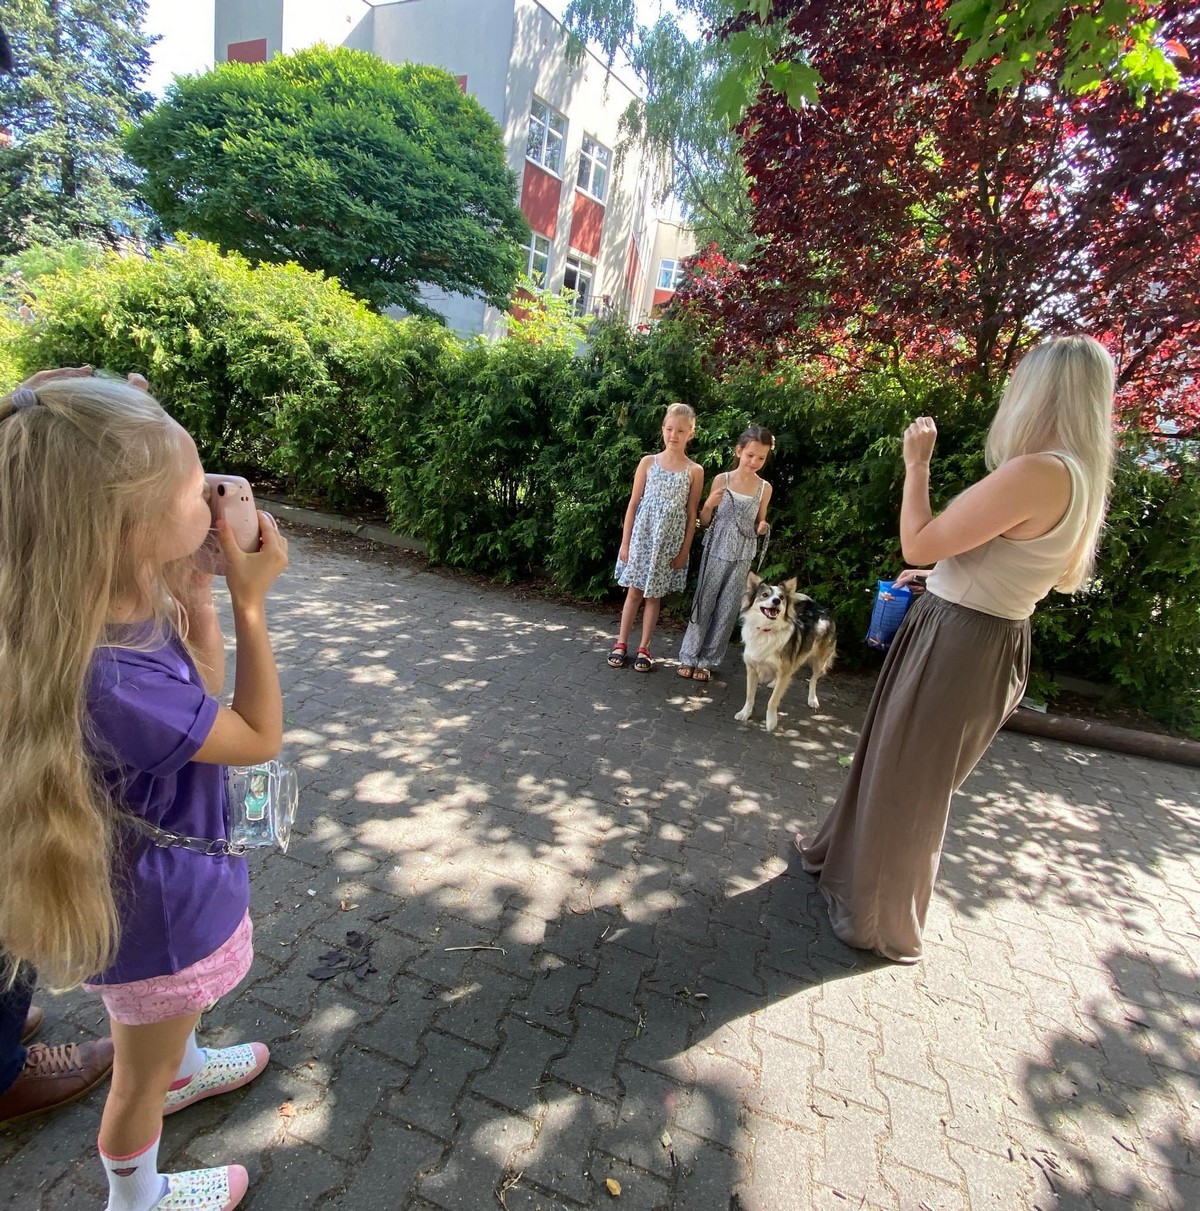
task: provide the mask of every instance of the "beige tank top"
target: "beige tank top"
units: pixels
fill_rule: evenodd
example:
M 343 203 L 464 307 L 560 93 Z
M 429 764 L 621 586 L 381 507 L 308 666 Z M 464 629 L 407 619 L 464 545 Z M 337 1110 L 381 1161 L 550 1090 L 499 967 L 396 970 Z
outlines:
M 1019 540 L 998 536 L 976 548 L 938 562 L 928 577 L 927 588 L 939 598 L 994 616 L 1014 620 L 1030 618 L 1036 605 L 1063 575 L 1082 533 L 1086 518 L 1086 490 L 1081 470 L 1075 459 L 1062 451 L 1052 452 L 1068 467 L 1072 490 L 1066 513 L 1050 531 L 1036 538 Z

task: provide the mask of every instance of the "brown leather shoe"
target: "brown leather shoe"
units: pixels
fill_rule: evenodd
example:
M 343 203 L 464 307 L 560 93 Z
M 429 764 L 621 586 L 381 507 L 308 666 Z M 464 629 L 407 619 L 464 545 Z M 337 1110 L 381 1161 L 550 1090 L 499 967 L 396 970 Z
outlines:
M 0 1096 L 0 1123 L 15 1123 L 77 1100 L 104 1081 L 111 1070 L 113 1062 L 113 1045 L 111 1039 L 106 1038 L 96 1042 L 49 1047 L 43 1044 L 33 1044 L 28 1050 L 25 1066 L 12 1086 Z
M 40 1030 L 44 1021 L 44 1011 L 33 1005 L 27 1012 L 20 1043 L 27 1044 Z

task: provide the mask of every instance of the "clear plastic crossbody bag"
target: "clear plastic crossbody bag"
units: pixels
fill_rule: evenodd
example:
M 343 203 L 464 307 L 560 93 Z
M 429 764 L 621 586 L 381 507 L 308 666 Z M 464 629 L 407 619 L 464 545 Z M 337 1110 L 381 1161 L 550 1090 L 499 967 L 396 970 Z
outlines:
M 227 806 L 230 844 L 247 848 L 276 847 L 286 852 L 297 813 L 298 799 L 298 780 L 294 769 L 276 759 L 249 767 L 226 767 Z
M 298 801 L 298 780 L 293 768 L 275 759 L 249 767 L 226 767 L 226 820 L 228 837 L 215 839 L 191 836 L 166 830 L 139 817 L 128 814 L 125 821 L 130 828 L 151 839 L 158 848 L 182 848 L 212 857 L 243 856 L 250 848 L 277 847 L 286 853 L 296 816 Z

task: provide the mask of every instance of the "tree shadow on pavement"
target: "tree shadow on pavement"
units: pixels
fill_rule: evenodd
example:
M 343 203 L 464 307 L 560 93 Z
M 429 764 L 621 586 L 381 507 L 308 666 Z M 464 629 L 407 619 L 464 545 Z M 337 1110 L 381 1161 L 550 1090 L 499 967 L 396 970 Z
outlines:
M 1200 1022 L 1195 972 L 1173 960 L 1151 965 L 1136 955 L 1118 951 L 1106 957 L 1098 977 L 1110 984 L 1114 997 L 1098 996 L 1088 1008 L 1095 1028 L 1082 1038 L 1065 1032 L 1052 1041 L 1046 1059 L 1028 1065 L 1024 1082 L 1044 1129 L 1061 1143 L 1062 1165 L 1044 1156 L 1037 1160 L 1061 1210 L 1101 1207 L 1165 1206 L 1183 1211 L 1200 1204 Z M 1107 1130 L 1098 1147 L 1080 1147 L 1081 1141 L 1096 1138 L 1090 1128 L 1099 1120 Z
M 256 965 L 247 984 L 205 1019 L 206 1043 L 264 1039 L 273 1063 L 253 1085 L 168 1119 L 161 1156 L 170 1169 L 242 1161 L 253 1169 L 248 1209 L 564 1207 L 777 1211 L 779 1190 L 815 1186 L 866 1207 L 911 1207 L 918 1187 L 952 1205 L 1010 1141 L 1095 1157 L 1088 1144 L 1053 1125 L 1053 1072 L 1096 1058 L 1070 1051 L 1108 1013 L 1114 1034 L 1094 1052 L 1126 1062 L 1112 993 L 1091 987 L 1096 952 L 1140 959 L 1129 932 L 1140 923 L 1149 955 L 1168 901 L 1163 874 L 1198 851 L 1181 794 L 1167 777 L 1138 812 L 1108 759 L 1084 767 L 1066 750 L 1003 736 L 956 803 L 924 966 L 898 969 L 843 946 L 833 935 L 815 884 L 792 859 L 791 834 L 818 824 L 837 794 L 868 690 L 865 679 L 831 678 L 814 713 L 795 690 L 777 734 L 732 723 L 741 696 L 736 674 L 699 687 L 605 668 L 609 633 L 576 609 L 521 599 L 397 563 L 370 565 L 334 550 L 302 545 L 275 609 L 277 649 L 286 686 L 288 747 L 302 770 L 302 817 L 291 851 L 253 859 Z M 46 1209 L 86 1205 L 104 1196 L 90 1149 L 98 1098 L 0 1138 L 0 1161 Z M 949 1105 L 973 1070 L 987 1077 L 986 1102 L 1003 1107 L 981 1141 L 960 1135 Z M 73 993 L 50 1010 L 85 1034 L 99 1028 L 97 1003 Z M 1137 1089 L 1139 1114 L 1180 1082 L 1165 1063 Z M 1047 1183 L 1037 1159 L 1024 1166 L 1011 1206 L 1032 1206 Z M 1167 1003 L 1144 1006 L 1169 1053 L 1185 1055 L 1185 1033 L 1169 1036 Z M 317 980 L 333 954 L 353 951 L 351 933 L 370 963 Z M 1157 1169 L 1188 1160 L 1185 1128 L 1154 1155 Z M 614 1205 L 605 1180 L 622 1184 Z M 1181 981 L 1189 968 L 1161 966 Z

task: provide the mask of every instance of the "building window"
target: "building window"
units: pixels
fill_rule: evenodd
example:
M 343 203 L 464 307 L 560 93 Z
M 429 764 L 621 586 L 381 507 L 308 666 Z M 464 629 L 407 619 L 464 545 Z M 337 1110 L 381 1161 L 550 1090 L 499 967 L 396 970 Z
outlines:
M 535 97 L 532 103 L 526 153 L 526 157 L 561 177 L 563 149 L 566 127 L 565 117 Z
M 683 279 L 684 273 L 682 263 L 677 260 L 664 258 L 661 262 L 657 285 L 657 289 L 676 291 Z
M 575 313 L 580 316 L 587 314 L 590 309 L 595 266 L 577 255 L 572 254 L 567 257 L 563 283 L 564 290 L 575 291 L 574 307 Z
M 528 255 L 527 266 L 527 272 L 529 277 L 540 286 L 544 286 L 549 274 L 551 243 L 549 238 L 534 232 L 527 250 Z
M 582 144 L 577 187 L 602 202 L 605 200 L 610 167 L 611 151 L 585 135 Z

